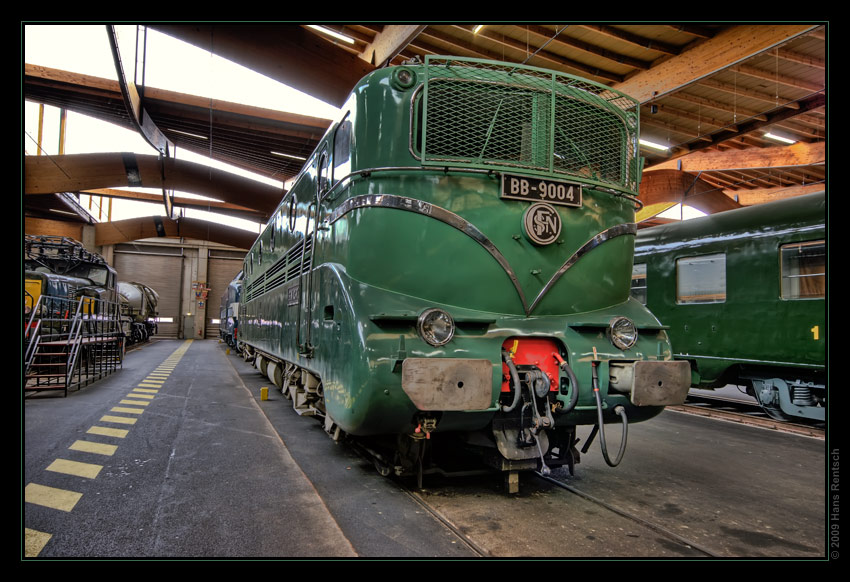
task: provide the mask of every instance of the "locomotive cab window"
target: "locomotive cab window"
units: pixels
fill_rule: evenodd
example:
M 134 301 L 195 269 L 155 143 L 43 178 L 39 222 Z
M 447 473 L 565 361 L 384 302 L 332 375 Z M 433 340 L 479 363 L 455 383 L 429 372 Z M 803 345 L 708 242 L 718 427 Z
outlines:
M 788 244 L 780 247 L 780 259 L 781 295 L 782 299 L 820 299 L 825 297 L 825 241 L 811 241 L 800 243 Z
M 350 115 L 347 115 L 337 128 L 334 137 L 333 164 L 333 181 L 337 182 L 349 174 L 351 170 L 351 133 L 352 127 Z
M 726 256 L 722 253 L 677 259 L 677 303 L 684 304 L 717 303 L 726 302 Z
M 646 305 L 647 301 L 647 294 L 646 273 L 647 267 L 645 263 L 641 264 L 634 264 L 631 283 L 631 296 L 640 302 L 641 304 Z

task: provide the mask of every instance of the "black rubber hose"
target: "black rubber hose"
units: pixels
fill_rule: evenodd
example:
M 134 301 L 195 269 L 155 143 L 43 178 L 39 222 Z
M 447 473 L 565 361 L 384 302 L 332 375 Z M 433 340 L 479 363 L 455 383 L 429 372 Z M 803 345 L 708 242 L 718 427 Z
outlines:
M 564 414 L 573 410 L 577 404 L 579 393 L 579 386 L 578 381 L 572 369 L 566 361 L 562 361 L 560 365 L 561 369 L 567 374 L 569 380 L 571 391 L 570 399 L 567 406 L 558 410 L 559 414 Z
M 603 419 L 603 415 L 601 398 L 599 393 L 597 367 L 599 362 L 592 362 L 592 371 L 593 389 L 597 404 L 599 434 L 601 447 L 604 459 L 609 466 L 614 467 L 620 463 L 623 457 L 626 447 L 628 422 L 624 407 L 617 405 L 613 411 L 621 417 L 623 426 L 623 432 L 619 450 L 615 460 L 611 461 L 608 454 Z
M 518 373 L 512 360 L 508 354 L 503 349 L 502 353 L 502 357 L 506 364 L 509 370 L 511 379 L 511 386 L 514 392 L 512 403 L 510 405 L 502 406 L 501 411 L 506 413 L 514 410 L 520 399 L 520 383 Z

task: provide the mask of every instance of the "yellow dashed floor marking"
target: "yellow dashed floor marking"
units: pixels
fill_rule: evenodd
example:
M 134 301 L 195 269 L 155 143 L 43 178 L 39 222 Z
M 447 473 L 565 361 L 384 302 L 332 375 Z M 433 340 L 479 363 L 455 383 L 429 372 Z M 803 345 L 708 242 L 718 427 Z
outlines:
M 104 422 L 110 422 L 122 424 L 129 424 L 131 425 L 136 423 L 138 419 L 132 418 L 115 416 L 109 415 L 104 415 L 100 420 Z
M 25 528 L 25 542 L 24 553 L 25 557 L 37 557 L 41 551 L 51 538 L 51 534 L 49 534 L 35 530 Z
M 117 449 L 117 445 L 111 445 L 86 441 L 78 440 L 68 448 L 74 450 L 109 456 L 113 455 Z
M 125 413 L 130 414 L 142 414 L 145 410 L 140 408 L 117 407 L 113 407 L 109 412 Z
M 55 459 L 47 468 L 47 470 L 55 472 L 93 479 L 96 478 L 103 466 L 99 465 L 74 461 L 63 459 Z
M 116 429 L 107 427 L 93 426 L 87 430 L 87 433 L 100 435 L 103 436 L 109 436 L 119 438 L 125 438 L 130 431 L 123 429 Z
M 82 496 L 81 493 L 30 483 L 25 487 L 25 501 L 31 503 L 54 509 L 70 512 Z
M 134 391 L 135 392 L 132 392 L 128 393 L 128 397 L 137 398 L 152 399 L 156 396 L 153 394 L 146 394 L 138 393 Z
M 81 498 L 82 493 L 30 483 L 25 488 L 25 502 L 70 512 Z M 126 398 L 152 399 L 187 350 L 193 340 L 188 340 L 140 383 Z M 103 467 L 100 465 L 64 459 L 56 459 L 45 469 L 52 472 L 93 479 L 97 477 Z M 24 533 L 24 557 L 37 557 L 51 538 L 51 534 L 25 528 Z M 78 440 L 68 448 L 72 450 L 109 456 L 116 452 L 118 447 L 114 445 Z M 129 430 L 98 426 L 93 426 L 86 430 L 88 434 L 120 438 L 128 436 Z M 103 422 L 132 425 L 136 423 L 138 419 L 121 416 L 105 415 L 99 420 Z M 110 411 L 119 413 L 140 414 L 144 412 L 144 408 L 113 407 Z M 133 400 L 123 399 L 120 404 L 136 406 L 146 406 L 150 403 L 143 400 Z

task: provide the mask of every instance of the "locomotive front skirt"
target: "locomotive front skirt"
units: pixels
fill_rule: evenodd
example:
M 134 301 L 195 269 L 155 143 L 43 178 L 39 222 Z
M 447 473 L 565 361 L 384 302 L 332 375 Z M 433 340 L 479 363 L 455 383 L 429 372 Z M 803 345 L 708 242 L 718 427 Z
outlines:
M 330 434 L 363 437 L 390 472 L 421 472 L 425 449 L 446 441 L 480 453 L 491 464 L 503 470 L 540 469 L 577 462 L 575 426 L 596 425 L 606 460 L 615 465 L 605 449 L 604 423 L 647 420 L 669 405 L 682 403 L 691 380 L 689 364 L 674 360 L 665 329 L 645 307 L 629 296 L 636 228 L 634 218 L 641 165 L 638 153 L 638 104 L 627 96 L 592 82 L 537 68 L 479 60 L 435 57 L 424 63 L 377 70 L 357 84 L 338 123 L 331 127 L 245 259 L 239 306 L 238 347 L 289 397 L 300 414 L 319 416 Z

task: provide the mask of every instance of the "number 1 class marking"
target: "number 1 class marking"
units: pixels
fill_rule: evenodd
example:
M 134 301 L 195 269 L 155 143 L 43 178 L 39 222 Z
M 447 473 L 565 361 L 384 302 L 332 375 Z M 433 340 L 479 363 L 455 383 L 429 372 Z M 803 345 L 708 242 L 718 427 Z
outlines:
M 819 340 L 819 326 L 817 325 L 810 329 L 813 335 L 813 339 L 816 341 Z

